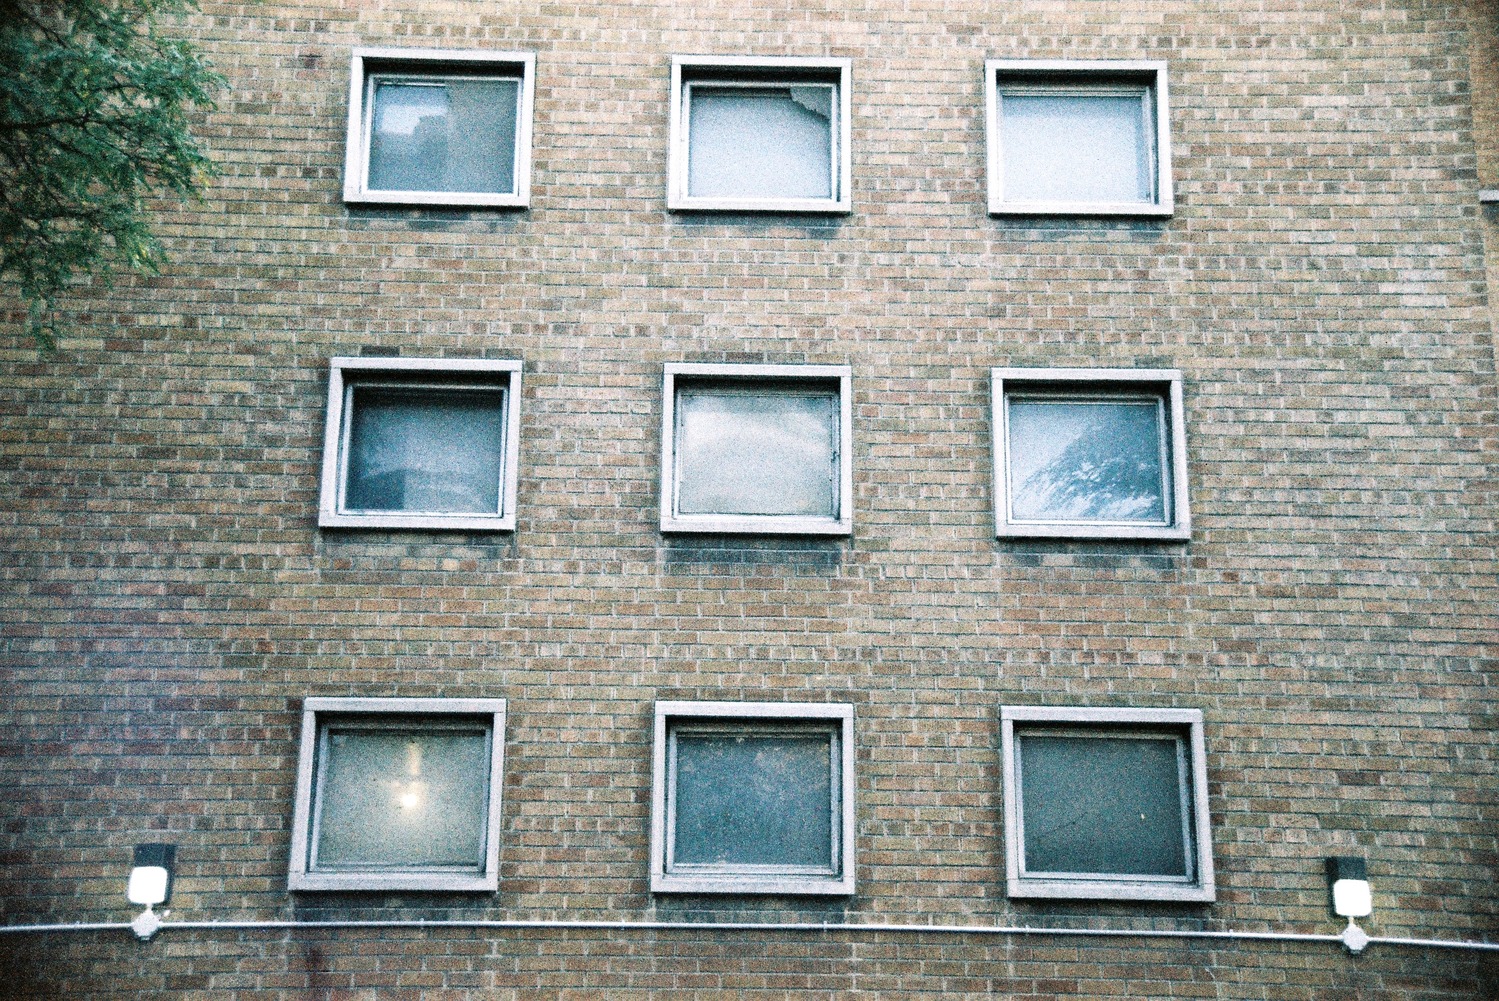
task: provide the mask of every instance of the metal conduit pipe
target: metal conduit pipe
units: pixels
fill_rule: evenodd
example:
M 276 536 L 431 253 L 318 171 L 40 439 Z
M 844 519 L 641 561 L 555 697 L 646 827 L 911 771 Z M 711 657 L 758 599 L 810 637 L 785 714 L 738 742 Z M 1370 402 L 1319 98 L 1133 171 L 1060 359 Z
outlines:
M 1088 928 L 1055 928 L 1018 926 L 855 923 L 625 921 L 586 920 L 481 920 L 406 919 L 402 920 L 275 920 L 162 922 L 161 930 L 205 930 L 439 928 L 575 930 L 644 930 L 819 932 L 852 932 L 954 935 L 1088 937 L 1345 943 L 1342 935 L 1286 932 L 1152 930 Z M 1499 952 L 1499 944 L 1477 941 L 1370 936 L 1367 944 Z M 102 930 L 132 930 L 128 922 L 0 926 L 0 934 L 48 933 Z

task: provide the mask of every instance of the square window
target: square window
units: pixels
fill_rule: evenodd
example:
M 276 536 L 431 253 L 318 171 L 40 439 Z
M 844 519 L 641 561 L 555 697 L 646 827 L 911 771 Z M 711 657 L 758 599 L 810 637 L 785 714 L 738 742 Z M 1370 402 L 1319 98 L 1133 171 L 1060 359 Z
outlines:
M 672 60 L 671 139 L 668 206 L 673 209 L 798 212 L 846 212 L 850 210 L 849 91 L 851 60 L 802 58 L 761 59 L 678 56 Z
M 1156 709 L 1092 709 L 1006 706 L 1001 710 L 1008 893 L 1013 897 L 1191 901 L 1212 901 L 1214 896 L 1202 715 L 1198 710 Z
M 1095 369 L 994 369 L 996 532 L 1001 537 L 1050 537 L 1182 540 L 1190 539 L 1181 374 L 1174 370 Z
M 854 893 L 853 842 L 854 792 L 851 706 L 838 704 L 686 702 L 656 703 L 652 828 L 652 892 L 818 894 Z
M 496 890 L 498 885 L 498 856 L 505 701 L 494 699 L 307 698 L 304 705 L 289 881 L 291 890 Z
M 798 534 L 848 534 L 851 530 L 850 371 L 846 366 L 706 365 L 676 363 L 665 366 L 661 530 L 668 531 Z
M 534 65 L 532 54 L 357 48 L 352 56 L 345 192 L 345 202 L 490 207 L 521 206 L 528 204 Z
M 1166 73 L 1166 63 L 1156 61 L 1026 61 L 992 60 L 987 62 L 989 213 L 1166 216 L 1173 211 Z
M 323 527 L 361 527 L 508 530 L 514 529 L 521 362 L 507 361 L 336 357 L 332 359 L 319 522 Z

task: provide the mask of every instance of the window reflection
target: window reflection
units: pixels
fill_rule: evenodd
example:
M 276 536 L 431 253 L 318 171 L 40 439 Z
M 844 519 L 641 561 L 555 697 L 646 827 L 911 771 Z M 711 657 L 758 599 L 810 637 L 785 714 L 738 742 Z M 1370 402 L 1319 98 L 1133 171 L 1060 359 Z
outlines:
M 347 477 L 344 506 L 348 510 L 491 514 L 499 512 L 505 433 L 505 393 L 491 390 L 427 390 L 411 387 L 355 386 L 351 394 L 353 412 L 347 450 Z
M 516 135 L 520 81 L 513 79 L 375 79 L 372 90 L 373 110 L 368 159 L 368 187 L 372 190 L 399 191 L 511 193 L 515 191 Z
M 1164 403 L 1159 399 L 1042 400 L 1011 397 L 1008 402 L 1010 501 L 1012 518 L 1019 521 L 1096 521 L 1164 524 L 1169 520 Z
M 746 391 L 707 388 L 678 390 L 676 440 L 677 514 L 728 514 L 837 516 L 839 483 L 838 443 L 840 407 L 838 393 L 776 390 Z

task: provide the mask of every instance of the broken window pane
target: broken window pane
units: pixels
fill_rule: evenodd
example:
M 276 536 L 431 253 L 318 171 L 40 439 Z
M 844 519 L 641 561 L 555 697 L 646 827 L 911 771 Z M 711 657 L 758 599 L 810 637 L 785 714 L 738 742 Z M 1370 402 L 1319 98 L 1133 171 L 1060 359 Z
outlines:
M 836 88 L 825 84 L 745 88 L 695 84 L 690 87 L 688 194 L 697 197 L 749 198 L 835 198 L 833 174 L 835 161 L 833 116 Z

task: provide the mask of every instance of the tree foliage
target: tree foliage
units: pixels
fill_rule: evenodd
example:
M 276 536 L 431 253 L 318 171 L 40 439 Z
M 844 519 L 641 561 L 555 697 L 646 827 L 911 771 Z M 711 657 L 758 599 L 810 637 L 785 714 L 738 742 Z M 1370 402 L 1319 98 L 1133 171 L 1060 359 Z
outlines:
M 188 42 L 163 35 L 158 21 L 190 9 L 193 0 L 0 0 L 0 277 L 14 282 L 28 310 L 28 327 L 43 347 L 53 344 L 52 303 L 74 274 L 92 271 L 108 280 L 117 264 L 149 274 L 164 262 L 163 250 L 149 229 L 146 200 L 164 195 L 197 196 L 213 165 L 188 131 L 193 108 L 208 109 L 222 80 Z

